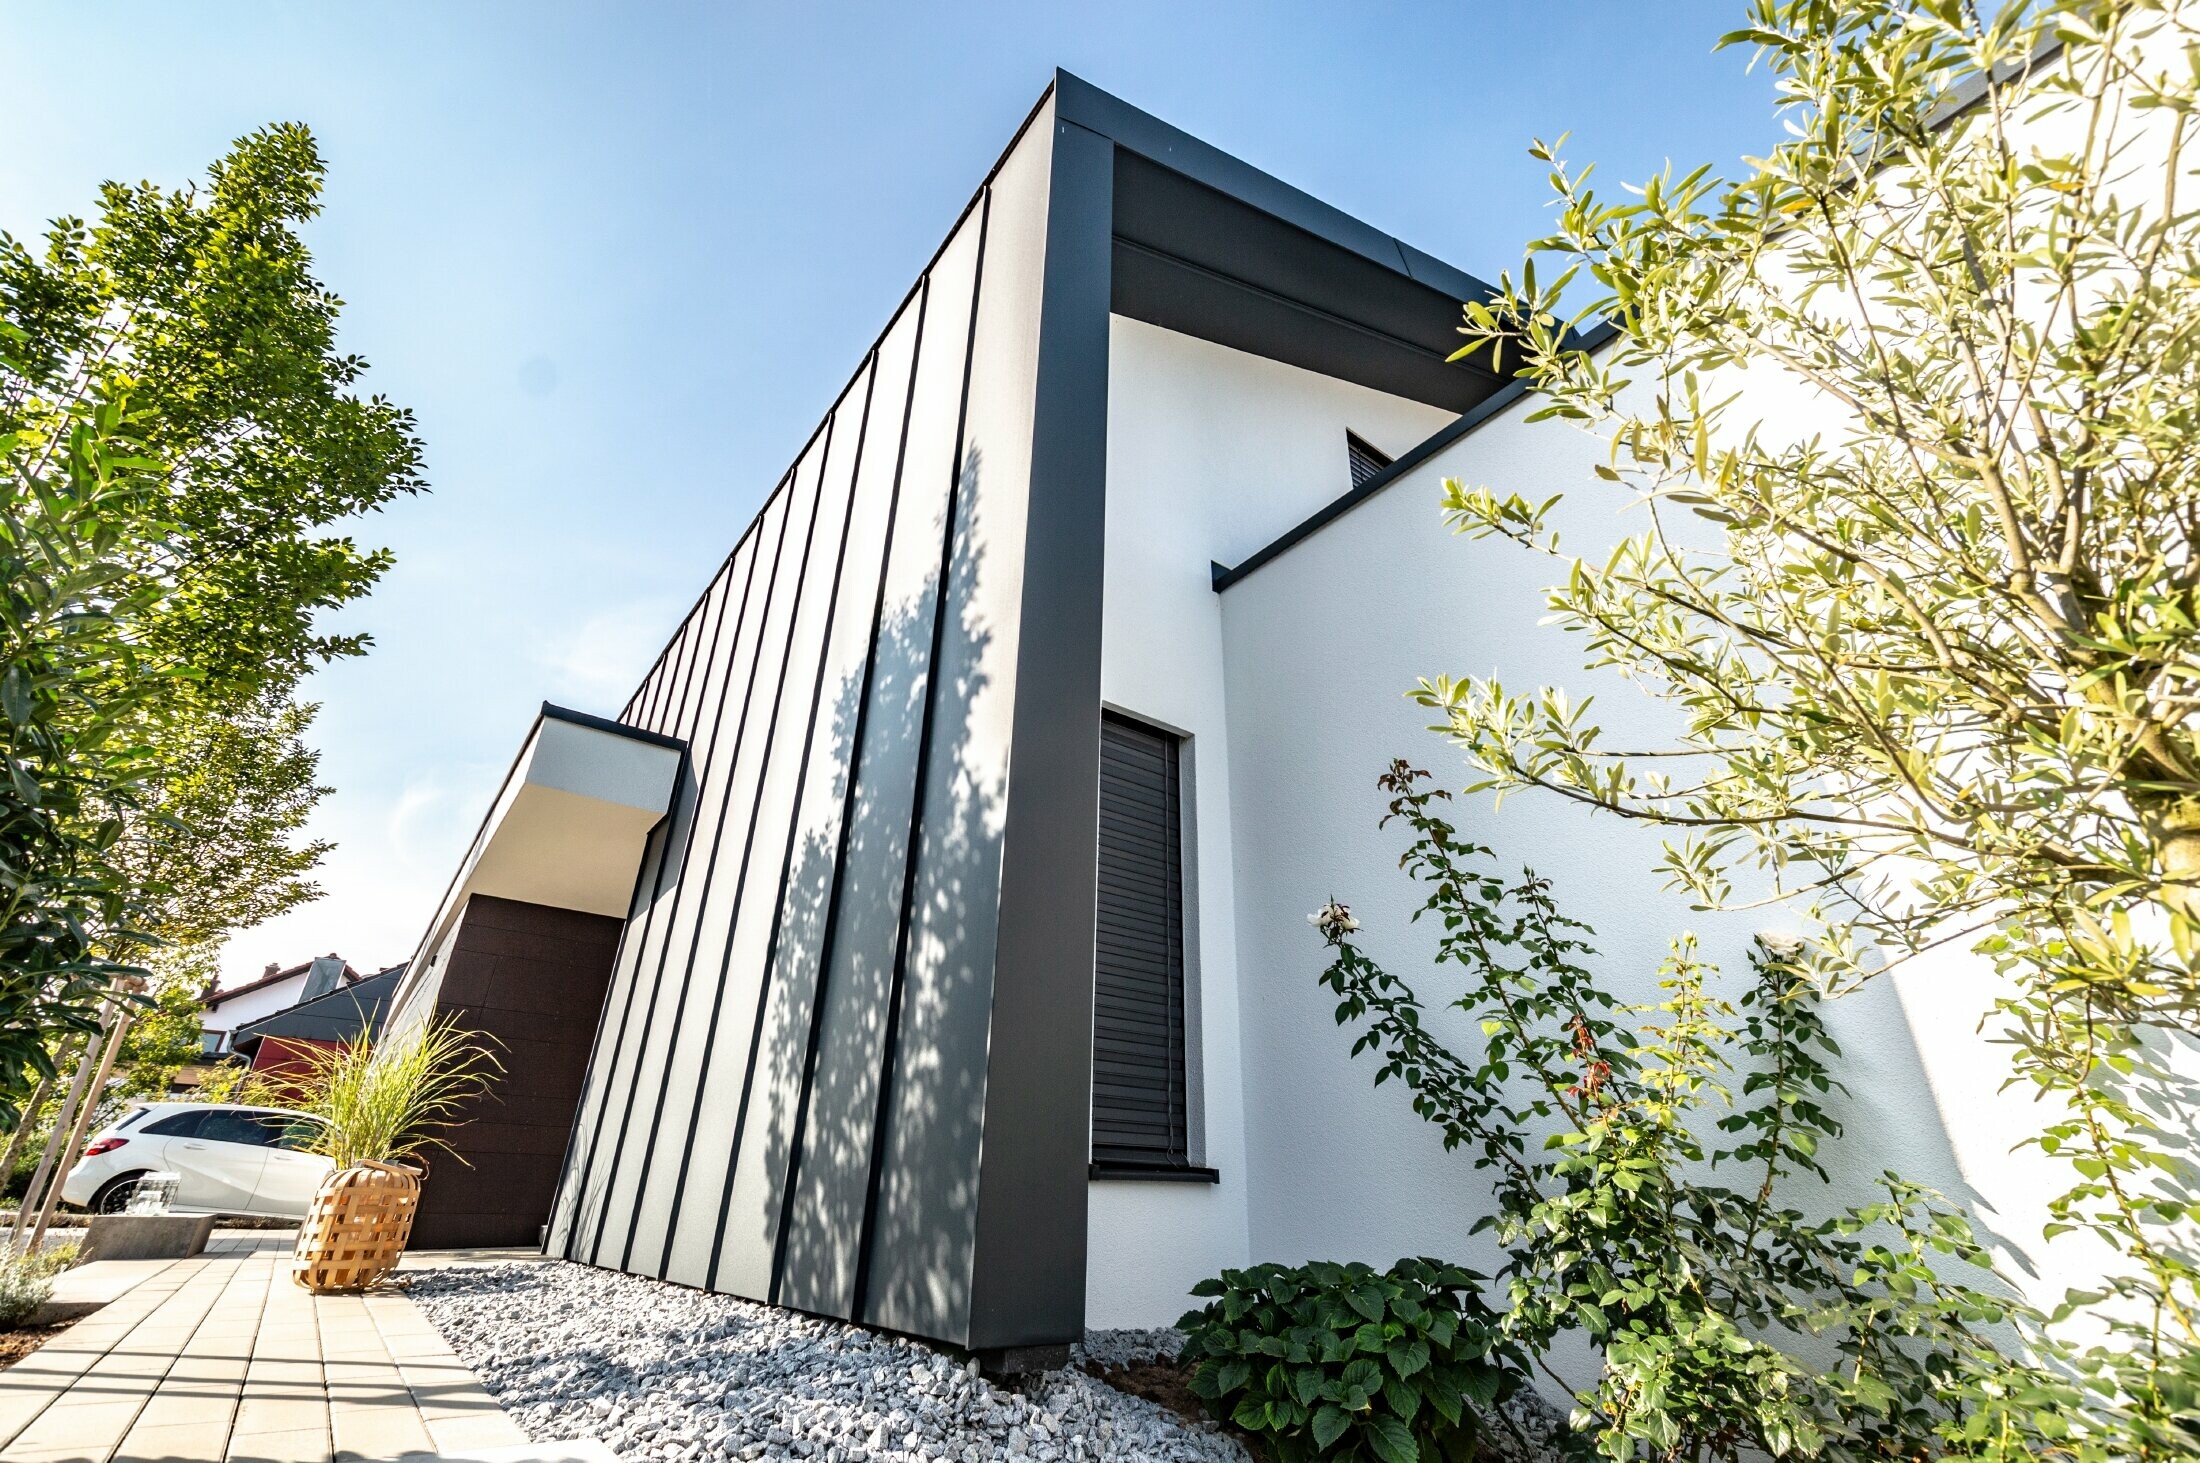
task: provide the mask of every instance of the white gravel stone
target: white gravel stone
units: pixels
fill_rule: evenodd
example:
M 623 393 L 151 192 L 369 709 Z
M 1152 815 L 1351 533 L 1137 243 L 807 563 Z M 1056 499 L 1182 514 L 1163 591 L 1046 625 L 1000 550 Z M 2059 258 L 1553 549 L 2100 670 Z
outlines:
M 1011 1391 L 987 1382 L 971 1366 L 911 1341 L 727 1297 L 563 1262 L 454 1268 L 419 1272 L 408 1292 L 487 1389 L 536 1442 L 593 1436 L 630 1463 L 802 1458 L 834 1463 L 1133 1463 L 1248 1463 L 1242 1445 L 1210 1424 L 1195 1424 L 1075 1370 L 1046 1373 Z M 1164 1331 L 1090 1333 L 1083 1352 L 1106 1366 L 1173 1353 L 1182 1338 Z

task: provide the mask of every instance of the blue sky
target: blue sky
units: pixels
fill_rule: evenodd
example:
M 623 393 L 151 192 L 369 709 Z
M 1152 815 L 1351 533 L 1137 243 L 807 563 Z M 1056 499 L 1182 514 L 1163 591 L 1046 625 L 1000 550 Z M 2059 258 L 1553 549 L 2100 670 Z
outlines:
M 9 85 L 0 89 L 0 227 L 21 236 L 58 211 L 85 211 L 101 178 L 183 183 L 255 125 L 294 118 L 314 127 L 331 168 L 325 213 L 308 235 L 324 278 L 346 301 L 342 345 L 373 362 L 372 386 L 418 411 L 434 490 L 360 524 L 360 538 L 395 548 L 399 562 L 374 597 L 341 617 L 376 637 L 372 653 L 315 678 L 326 799 L 316 829 L 340 845 L 323 870 L 326 899 L 234 939 L 224 962 L 229 981 L 334 949 L 365 969 L 405 958 L 540 700 L 612 714 L 825 408 L 1057 65 L 1471 272 L 1494 276 L 1548 222 L 1545 184 L 1526 143 L 1563 132 L 1609 186 L 1673 162 L 1727 164 L 1775 137 L 1767 79 L 1712 42 L 1739 21 L 1743 0 L 1543 0 L 1539 3 L 955 4 L 30 4 L 0 0 Z

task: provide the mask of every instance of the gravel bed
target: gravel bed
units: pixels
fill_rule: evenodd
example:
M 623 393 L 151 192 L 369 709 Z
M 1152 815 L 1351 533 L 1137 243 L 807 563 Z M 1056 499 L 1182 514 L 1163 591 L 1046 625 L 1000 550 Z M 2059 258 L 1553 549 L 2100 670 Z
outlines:
M 965 1364 L 918 1343 L 721 1296 L 564 1262 L 433 1269 L 413 1276 L 408 1294 L 535 1442 L 596 1437 L 626 1460 L 818 1459 L 822 1463 L 982 1463 L 986 1460 L 1092 1460 L 1096 1463 L 1248 1463 L 1241 1444 L 1208 1424 L 1195 1424 L 1075 1370 L 1046 1373 L 1013 1390 L 991 1384 Z M 1109 1364 L 1174 1348 L 1172 1332 L 1093 1333 L 1086 1354 Z
M 1123 1367 L 1136 1363 L 1175 1358 L 1181 1350 L 1185 1340 L 1184 1333 L 1172 1327 L 1145 1330 L 1127 1329 L 1088 1332 L 1081 1346 L 1072 1347 L 1072 1364 L 1090 1363 L 1108 1369 Z

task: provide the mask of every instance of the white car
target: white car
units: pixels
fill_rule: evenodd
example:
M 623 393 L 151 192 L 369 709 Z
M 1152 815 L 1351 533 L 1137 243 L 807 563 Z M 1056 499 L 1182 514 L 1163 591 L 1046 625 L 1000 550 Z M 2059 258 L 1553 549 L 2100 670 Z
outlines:
M 173 1172 L 181 1177 L 170 1212 L 303 1218 L 315 1190 L 334 1166 L 329 1158 L 305 1151 L 319 1134 L 323 1120 L 311 1114 L 279 1109 L 203 1103 L 152 1103 L 135 1106 L 119 1122 L 97 1134 L 63 1185 L 62 1197 L 71 1204 L 98 1212 L 118 1212 L 128 1203 L 133 1183 L 150 1172 Z

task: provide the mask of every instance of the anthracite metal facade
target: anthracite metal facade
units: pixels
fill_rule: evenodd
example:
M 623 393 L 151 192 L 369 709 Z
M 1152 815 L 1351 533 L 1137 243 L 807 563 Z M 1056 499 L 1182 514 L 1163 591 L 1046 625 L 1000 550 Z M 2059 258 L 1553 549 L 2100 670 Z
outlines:
M 1463 410 L 1498 386 L 1485 372 L 1445 364 L 1454 301 L 1482 286 L 1064 74 L 1059 76 L 619 719 L 685 742 L 688 763 L 672 812 L 651 838 L 613 971 L 549 1234 L 551 1253 L 985 1350 L 1060 1343 L 1082 1333 L 1090 1122 L 1108 319 L 1110 310 Z

